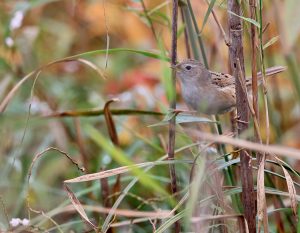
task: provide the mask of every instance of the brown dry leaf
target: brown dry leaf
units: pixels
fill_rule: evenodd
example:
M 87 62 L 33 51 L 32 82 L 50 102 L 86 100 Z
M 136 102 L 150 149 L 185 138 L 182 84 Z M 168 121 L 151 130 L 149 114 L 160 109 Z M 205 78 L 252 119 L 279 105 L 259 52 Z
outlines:
M 263 158 L 259 166 L 257 178 L 257 207 L 258 227 L 258 231 L 259 233 L 261 228 L 261 224 L 263 221 L 264 228 L 264 232 L 269 232 L 268 229 L 268 219 L 266 213 L 266 200 L 265 191 L 264 176 L 265 158 Z
M 112 193 L 120 193 L 121 191 L 121 178 L 120 174 L 119 174 L 116 179 L 116 181 L 114 185 L 113 184 L 113 189 Z M 113 199 L 114 204 L 117 199 L 119 195 L 115 195 L 114 194 Z
M 64 184 L 64 187 L 67 192 L 68 196 L 74 207 L 86 223 L 90 226 L 96 231 L 97 227 L 91 222 L 85 212 L 83 207 L 77 198 L 74 194 L 66 184 Z
M 293 213 L 297 220 L 297 205 L 296 192 L 294 184 L 292 179 L 290 175 L 285 168 L 281 165 L 282 168 L 285 176 L 288 189 L 289 195 L 291 202 L 291 207 L 293 211 Z
M 109 135 L 111 140 L 115 146 L 119 146 L 119 141 L 115 126 L 114 121 L 112 117 L 112 115 L 109 108 L 109 105 L 114 102 L 119 101 L 118 99 L 113 99 L 106 102 L 104 108 L 104 114 L 108 131 Z

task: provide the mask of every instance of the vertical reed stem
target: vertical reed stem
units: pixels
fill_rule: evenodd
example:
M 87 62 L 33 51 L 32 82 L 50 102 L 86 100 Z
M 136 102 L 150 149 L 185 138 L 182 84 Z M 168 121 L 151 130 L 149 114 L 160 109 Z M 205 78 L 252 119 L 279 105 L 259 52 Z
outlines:
M 173 0 L 172 17 L 172 37 L 171 58 L 171 65 L 176 65 L 177 57 L 177 32 L 178 10 L 178 0 Z M 176 125 L 175 124 L 176 116 L 175 116 L 170 120 L 169 127 L 169 131 L 168 152 L 168 160 L 174 160 L 175 140 L 175 129 Z M 171 180 L 171 190 L 173 195 L 178 192 L 177 191 L 177 187 L 176 176 L 175 165 L 170 163 L 169 167 Z M 176 109 L 176 73 L 175 69 L 172 69 L 172 86 L 174 94 L 171 99 L 170 104 L 170 109 Z M 176 223 L 175 221 L 175 233 L 179 233 L 180 231 L 180 224 L 178 220 Z
M 252 79 L 252 88 L 253 102 L 253 106 L 256 117 L 258 118 L 258 93 L 257 74 L 256 53 L 257 50 L 256 49 L 257 38 L 256 33 L 256 26 L 253 24 L 251 24 L 251 51 Z M 250 15 L 251 19 L 256 20 L 256 0 L 249 0 L 250 10 Z
M 241 72 L 245 78 L 244 56 L 243 51 L 242 35 L 243 29 L 242 22 L 241 18 L 236 16 L 232 14 L 228 14 L 229 22 L 229 35 L 231 40 L 231 44 L 229 47 L 229 56 L 233 73 L 233 75 L 236 79 L 236 94 L 237 104 L 238 126 L 238 133 L 240 134 L 248 128 L 249 114 L 248 112 L 247 97 L 242 88 L 241 84 L 238 79 L 238 67 L 237 60 L 239 60 L 241 65 Z M 241 169 L 242 193 L 242 198 L 244 210 L 245 217 L 247 221 L 250 233 L 256 233 L 256 218 L 255 220 L 256 212 L 254 194 L 254 190 L 252 168 L 251 162 L 252 160 L 251 156 L 244 150 L 240 151 Z M 228 0 L 228 10 L 238 15 L 241 15 L 241 9 L 238 1 L 234 0 Z

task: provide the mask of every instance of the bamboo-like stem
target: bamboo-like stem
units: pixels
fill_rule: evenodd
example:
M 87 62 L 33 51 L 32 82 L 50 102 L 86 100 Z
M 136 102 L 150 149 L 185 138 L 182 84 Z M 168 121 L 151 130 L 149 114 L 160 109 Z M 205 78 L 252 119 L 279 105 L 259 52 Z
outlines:
M 242 34 L 243 30 L 242 22 L 241 18 L 236 16 L 232 14 L 228 14 L 229 26 L 229 35 L 231 39 L 231 44 L 229 47 L 229 56 L 233 73 L 233 75 L 236 79 L 236 89 L 237 109 L 238 119 L 239 117 L 238 126 L 238 132 L 239 134 L 248 128 L 249 114 L 247 103 L 247 97 L 244 92 L 241 84 L 238 79 L 238 59 L 241 65 L 241 70 L 243 77 L 245 77 L 244 56 L 243 51 Z M 256 232 L 256 215 L 254 195 L 254 187 L 253 180 L 252 167 L 251 163 L 252 159 L 249 155 L 245 150 L 241 150 L 240 154 L 241 166 L 242 195 L 242 199 L 244 208 L 244 213 L 248 224 L 249 232 L 254 233 Z M 238 15 L 241 15 L 241 8 L 237 0 L 228 0 L 228 5 L 227 9 L 232 12 Z
M 191 51 L 189 43 L 189 39 L 187 27 L 186 23 L 186 19 L 184 18 L 186 18 L 184 10 L 185 5 L 183 4 L 179 4 L 181 16 L 182 22 L 184 25 L 184 36 L 186 51 L 187 58 L 191 58 Z
M 198 28 L 196 19 L 194 15 L 194 14 L 190 13 L 192 12 L 192 7 L 190 1 L 191 0 L 187 0 L 187 3 L 192 20 L 193 21 L 194 29 L 197 35 L 198 41 L 202 55 L 204 65 L 206 66 L 204 67 L 208 67 L 208 63 L 205 51 L 204 46 L 200 33 L 199 28 Z
M 176 65 L 177 57 L 177 32 L 178 10 L 178 0 L 173 0 L 172 15 L 172 37 L 171 58 L 171 65 L 175 66 Z M 170 120 L 169 127 L 169 131 L 168 152 L 168 160 L 174 160 L 175 142 L 176 116 L 175 116 Z M 171 182 L 171 190 L 173 195 L 177 193 L 177 187 L 176 176 L 175 165 L 170 163 L 169 167 Z M 170 109 L 176 109 L 176 73 L 175 69 L 172 69 L 172 86 L 174 93 L 172 96 L 170 103 Z M 175 221 L 175 233 L 179 233 L 180 231 L 180 225 L 179 221 Z
M 196 36 L 193 23 L 192 20 L 192 14 L 186 4 L 182 4 L 181 8 L 185 18 L 186 28 L 186 29 L 188 36 L 191 49 L 193 56 L 196 60 L 199 60 L 200 58 L 199 49 L 197 45 Z

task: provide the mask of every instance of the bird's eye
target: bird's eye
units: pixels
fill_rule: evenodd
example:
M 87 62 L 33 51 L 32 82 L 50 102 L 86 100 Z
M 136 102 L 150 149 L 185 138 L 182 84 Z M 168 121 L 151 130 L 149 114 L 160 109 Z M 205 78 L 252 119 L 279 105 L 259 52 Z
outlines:
M 189 65 L 188 65 L 184 68 L 187 70 L 191 70 L 192 67 Z

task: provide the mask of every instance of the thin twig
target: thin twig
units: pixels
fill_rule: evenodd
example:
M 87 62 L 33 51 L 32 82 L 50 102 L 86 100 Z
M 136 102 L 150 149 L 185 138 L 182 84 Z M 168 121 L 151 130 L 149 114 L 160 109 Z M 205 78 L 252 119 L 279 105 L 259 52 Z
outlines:
M 108 62 L 108 54 L 110 53 L 108 53 L 110 42 L 109 32 L 108 25 L 108 19 L 106 14 L 105 1 L 106 0 L 102 0 L 103 8 L 104 20 L 105 24 L 106 36 L 106 49 L 107 51 L 105 55 L 105 69 L 107 68 Z
M 215 21 L 216 22 L 219 29 L 223 37 L 224 41 L 227 46 L 230 46 L 230 42 L 227 35 L 226 35 L 225 31 L 222 26 L 222 25 L 218 19 L 216 14 L 214 10 L 215 9 L 211 9 L 212 14 Z M 209 6 L 209 4 L 208 0 L 206 2 Z

